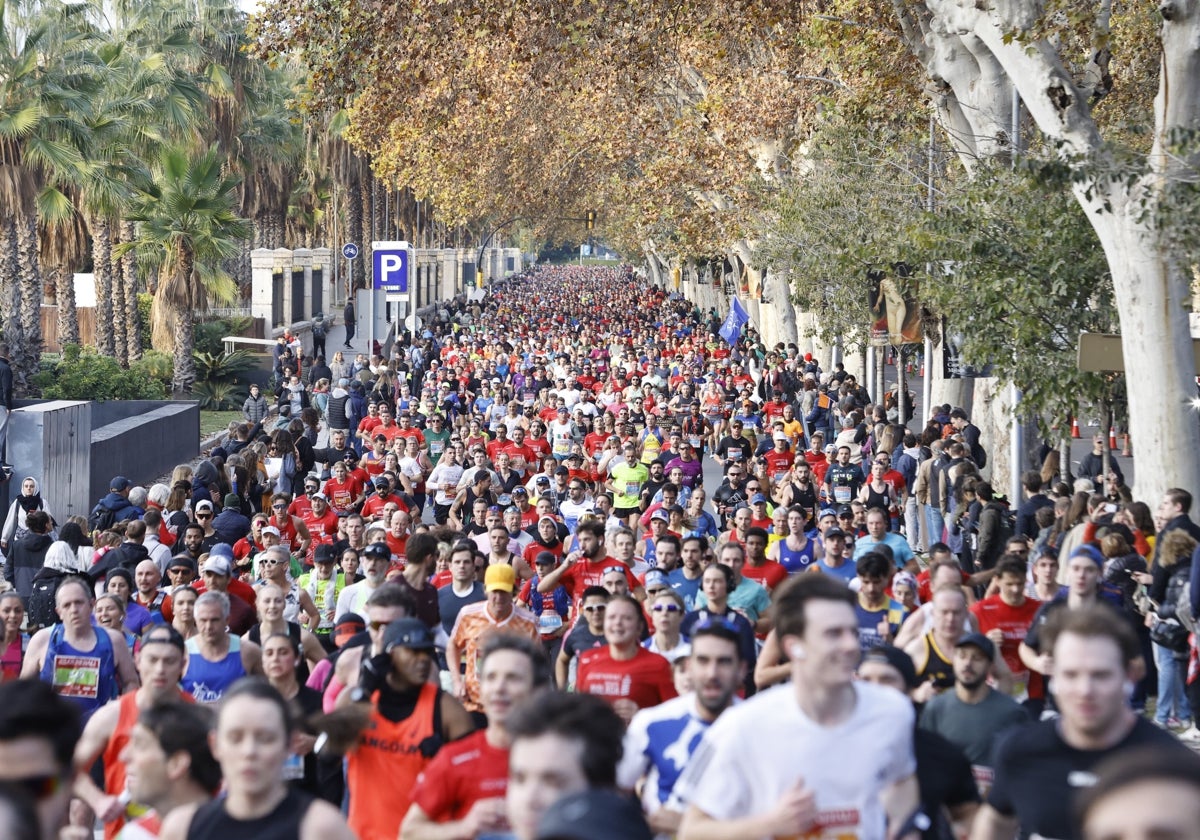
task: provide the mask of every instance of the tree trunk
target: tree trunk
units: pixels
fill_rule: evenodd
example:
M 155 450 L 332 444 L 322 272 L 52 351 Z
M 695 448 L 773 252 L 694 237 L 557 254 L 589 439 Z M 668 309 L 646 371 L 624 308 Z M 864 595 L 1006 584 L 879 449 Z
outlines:
M 88 221 L 88 227 L 92 236 L 92 254 L 96 301 L 95 314 L 95 342 L 97 351 L 103 355 L 111 357 L 115 355 L 115 348 L 113 328 L 114 314 L 113 305 L 112 248 L 111 226 L 107 219 L 100 217 L 91 217 Z
M 53 270 L 57 271 L 56 288 L 56 300 L 59 343 L 60 347 L 70 344 L 78 345 L 80 341 L 79 326 L 73 278 L 72 274 L 66 266 L 56 266 Z
M 1188 276 L 1172 264 L 1166 243 L 1158 242 L 1130 216 L 1141 211 L 1133 205 L 1124 211 L 1092 218 L 1112 271 L 1116 304 L 1119 314 L 1129 410 L 1129 429 L 1144 468 L 1136 470 L 1134 496 L 1154 504 L 1169 488 L 1180 487 L 1195 492 L 1200 486 L 1200 459 L 1178 455 L 1200 451 L 1200 423 L 1190 401 L 1196 395 L 1196 371 L 1186 305 L 1190 300 Z
M 10 347 L 10 361 L 14 370 L 21 369 L 25 377 L 31 377 L 38 369 L 42 348 L 42 336 L 40 319 L 43 296 L 43 286 L 39 263 L 36 215 L 32 214 L 24 218 L 18 219 L 16 228 L 17 254 L 20 271 L 19 278 L 20 300 L 19 314 L 24 341 L 20 347 Z
M 112 323 L 114 356 L 120 365 L 127 368 L 129 363 L 126 315 L 126 290 L 120 258 L 116 256 L 115 250 L 122 240 L 122 229 L 119 224 L 112 227 L 114 252 L 111 259 Z
M 186 398 L 190 393 L 195 380 L 195 364 L 193 356 L 195 319 L 193 312 L 187 307 L 172 308 L 174 338 L 173 361 L 174 369 L 172 383 L 173 396 L 177 399 Z
M 11 217 L 5 218 L 0 217 L 0 318 L 3 322 L 3 338 L 14 354 L 25 342 L 25 336 L 20 316 L 21 294 L 20 281 L 20 264 L 18 256 L 18 244 L 15 219 Z M 29 387 L 25 371 L 13 363 L 14 389 L 18 394 L 28 393 Z
M 131 251 L 122 258 L 120 275 L 125 291 L 125 310 L 124 314 L 127 354 L 128 361 L 132 363 L 142 357 L 142 337 L 140 333 L 140 315 L 138 295 L 138 282 L 136 260 Z M 134 241 L 137 233 L 135 222 L 122 221 L 122 238 L 126 241 Z
M 357 244 L 361 250 L 359 263 L 365 263 L 369 258 L 369 244 L 364 239 L 364 232 L 362 222 L 362 207 L 361 192 L 356 178 L 347 185 L 345 193 L 346 198 L 345 207 L 345 220 L 347 237 L 346 241 Z M 355 288 L 361 288 L 368 273 L 364 270 L 355 272 Z
M 363 240 L 360 246 L 362 271 L 360 283 L 363 288 L 373 288 L 373 239 L 371 190 L 372 178 L 369 168 L 364 161 L 362 166 L 363 172 L 360 176 L 359 185 L 358 210 L 361 216 L 360 225 Z

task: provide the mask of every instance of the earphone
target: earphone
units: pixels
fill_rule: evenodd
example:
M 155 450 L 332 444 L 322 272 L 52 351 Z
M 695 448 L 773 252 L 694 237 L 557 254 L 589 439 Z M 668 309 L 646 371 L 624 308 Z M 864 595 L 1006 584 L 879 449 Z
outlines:
M 788 652 L 791 658 L 797 660 L 804 659 L 806 655 L 802 646 L 798 644 L 794 644 L 789 647 Z

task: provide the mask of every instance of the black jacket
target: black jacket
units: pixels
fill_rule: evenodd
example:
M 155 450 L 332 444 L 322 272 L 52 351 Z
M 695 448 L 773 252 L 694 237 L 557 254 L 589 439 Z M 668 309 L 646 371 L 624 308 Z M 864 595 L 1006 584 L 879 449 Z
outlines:
M 48 534 L 38 534 L 30 532 L 12 546 L 5 567 L 5 579 L 12 584 L 16 590 L 27 603 L 32 591 L 33 581 L 37 572 L 42 569 L 47 551 L 54 539 Z

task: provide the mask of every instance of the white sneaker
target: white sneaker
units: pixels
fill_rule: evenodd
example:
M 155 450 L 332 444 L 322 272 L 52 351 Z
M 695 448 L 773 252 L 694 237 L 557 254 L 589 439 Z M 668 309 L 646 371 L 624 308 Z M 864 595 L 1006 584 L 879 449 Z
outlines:
M 1193 724 L 1191 727 L 1177 734 L 1180 740 L 1190 743 L 1200 743 L 1200 730 Z

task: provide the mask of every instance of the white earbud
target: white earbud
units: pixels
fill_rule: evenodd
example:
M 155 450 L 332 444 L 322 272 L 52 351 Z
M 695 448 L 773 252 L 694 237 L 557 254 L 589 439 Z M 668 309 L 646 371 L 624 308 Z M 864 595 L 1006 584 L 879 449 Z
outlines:
M 789 647 L 789 654 L 791 658 L 797 660 L 804 659 L 806 655 L 802 646 L 798 644 L 794 644 Z

